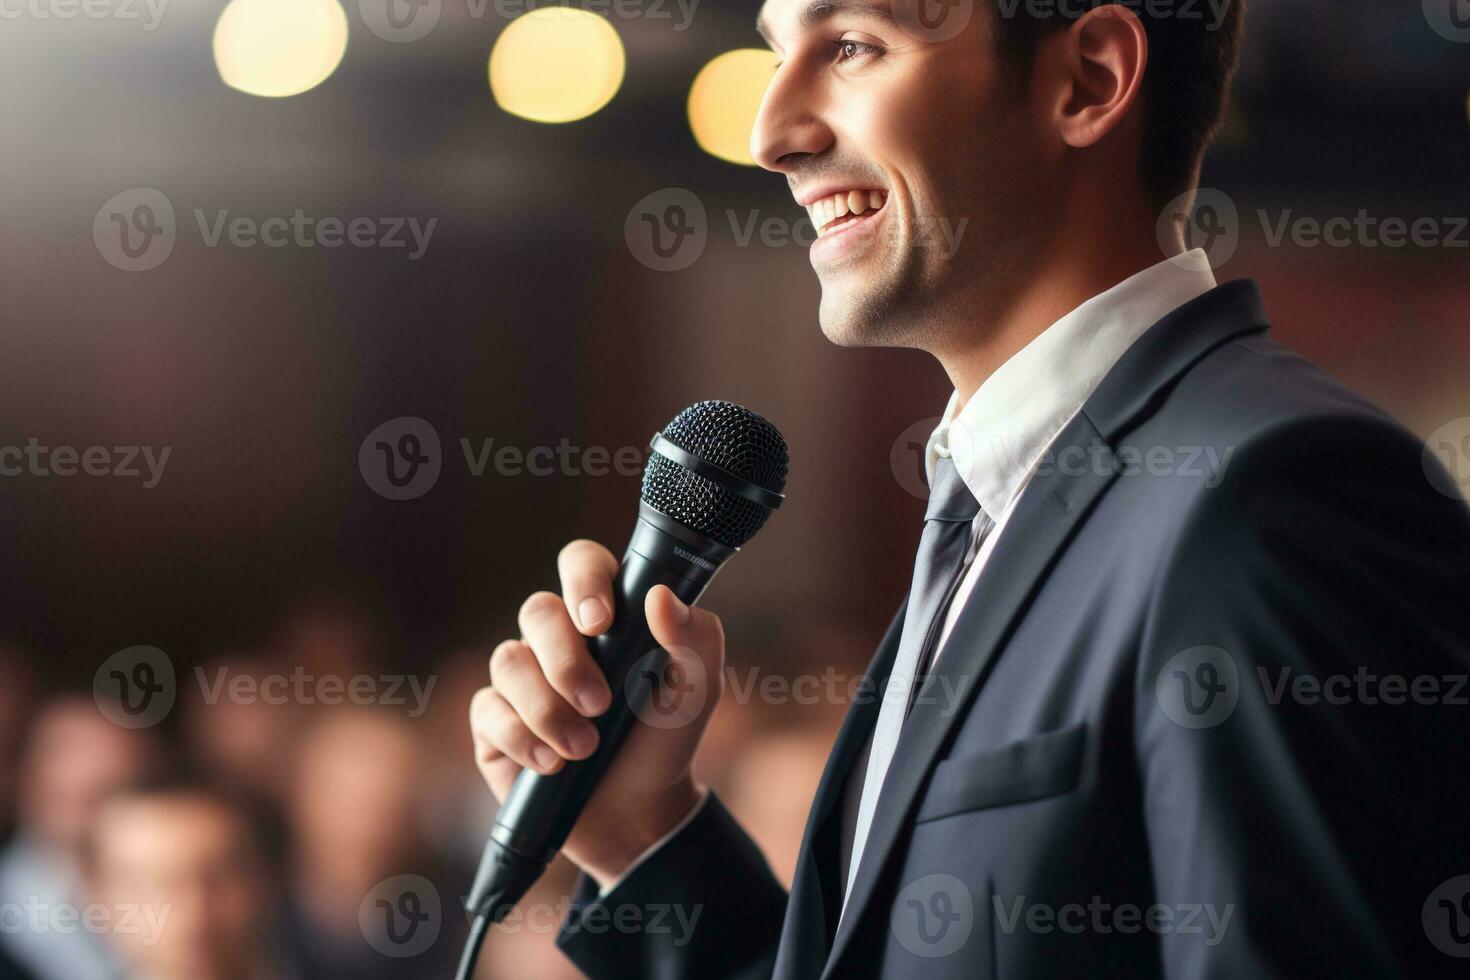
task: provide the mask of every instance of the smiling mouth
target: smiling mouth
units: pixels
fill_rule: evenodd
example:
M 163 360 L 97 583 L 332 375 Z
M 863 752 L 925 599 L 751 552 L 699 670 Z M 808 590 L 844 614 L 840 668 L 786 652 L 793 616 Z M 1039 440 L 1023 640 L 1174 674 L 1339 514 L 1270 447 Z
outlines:
M 886 206 L 887 191 L 864 189 L 855 189 L 829 195 L 806 206 L 819 238 L 844 230 L 874 216 Z

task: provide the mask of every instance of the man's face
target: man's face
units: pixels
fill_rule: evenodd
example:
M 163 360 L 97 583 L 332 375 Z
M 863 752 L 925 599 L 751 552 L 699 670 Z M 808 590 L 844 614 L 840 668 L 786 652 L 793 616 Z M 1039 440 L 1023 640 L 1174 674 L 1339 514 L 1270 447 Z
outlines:
M 176 795 L 113 801 L 102 808 L 94 834 L 94 886 L 100 902 L 130 912 L 130 928 L 117 927 L 114 935 L 123 955 L 138 973 L 167 980 L 231 980 L 252 975 L 258 965 L 261 930 L 266 914 L 267 893 L 260 855 L 252 847 L 244 818 L 219 802 L 204 796 Z
M 971 329 L 1036 234 L 1044 201 L 1039 131 L 1017 72 L 996 57 L 990 19 L 997 16 L 992 0 L 890 0 L 766 0 L 759 24 L 780 61 L 752 134 L 752 150 L 762 167 L 786 174 L 797 202 L 807 208 L 820 235 L 809 255 L 823 286 L 820 324 L 832 341 L 847 346 L 909 346 L 937 353 L 962 329 Z

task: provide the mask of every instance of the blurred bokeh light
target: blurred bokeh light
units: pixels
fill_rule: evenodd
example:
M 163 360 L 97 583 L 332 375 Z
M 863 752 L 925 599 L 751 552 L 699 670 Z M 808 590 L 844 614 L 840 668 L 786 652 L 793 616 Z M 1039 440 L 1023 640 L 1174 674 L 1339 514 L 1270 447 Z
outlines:
M 489 66 L 489 83 L 497 103 L 510 114 L 543 123 L 564 123 L 586 118 L 604 107 L 617 94 L 625 75 L 626 61 L 623 45 L 612 25 L 601 16 L 573 8 L 547 7 L 526 14 L 513 21 L 500 36 L 492 51 Z
M 221 77 L 228 86 L 262 97 L 291 97 L 312 89 L 332 75 L 344 56 L 348 38 L 347 15 L 337 0 L 232 0 L 220 16 L 213 38 L 214 57 Z
M 737 164 L 755 165 L 749 147 L 751 133 L 759 107 L 773 75 L 778 60 L 772 51 L 759 49 L 739 49 L 722 54 L 710 61 L 696 77 L 691 87 L 688 108 L 690 126 L 700 147 L 717 158 Z

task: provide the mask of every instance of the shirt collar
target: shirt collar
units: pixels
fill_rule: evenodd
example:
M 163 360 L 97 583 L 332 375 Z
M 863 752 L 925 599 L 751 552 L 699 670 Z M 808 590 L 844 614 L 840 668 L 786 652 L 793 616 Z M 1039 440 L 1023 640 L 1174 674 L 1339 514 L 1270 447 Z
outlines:
M 1083 304 L 1053 324 L 996 370 L 957 413 L 959 393 L 954 393 L 926 448 L 926 470 L 932 483 L 936 460 L 943 455 L 953 455 L 958 473 L 990 518 L 999 520 L 1053 439 L 1074 415 L 1130 346 L 1148 329 L 1172 311 L 1217 287 L 1204 250 L 1196 249 L 1148 268 Z

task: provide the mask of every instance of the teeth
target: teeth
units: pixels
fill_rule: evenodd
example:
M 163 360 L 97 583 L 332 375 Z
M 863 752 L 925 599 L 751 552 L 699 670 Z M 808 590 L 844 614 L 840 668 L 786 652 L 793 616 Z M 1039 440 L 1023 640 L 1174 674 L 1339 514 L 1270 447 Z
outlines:
M 854 190 L 835 193 L 808 206 L 809 215 L 821 236 L 825 227 L 841 218 L 859 215 L 882 208 L 886 202 L 886 192 L 877 190 Z

